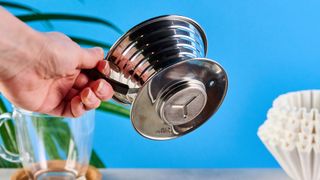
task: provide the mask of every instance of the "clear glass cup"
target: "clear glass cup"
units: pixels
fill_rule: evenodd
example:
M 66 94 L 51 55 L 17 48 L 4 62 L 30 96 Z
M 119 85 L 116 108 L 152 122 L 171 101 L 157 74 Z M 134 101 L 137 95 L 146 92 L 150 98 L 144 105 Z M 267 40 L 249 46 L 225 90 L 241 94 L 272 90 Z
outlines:
M 76 118 L 68 118 L 51 116 L 27 111 L 20 108 L 14 107 L 13 114 L 7 113 L 0 115 L 0 127 L 6 121 L 13 120 L 15 127 L 16 139 L 19 151 L 19 154 L 12 153 L 6 150 L 3 144 L 0 147 L 0 156 L 10 162 L 21 162 L 26 171 L 31 179 L 66 179 L 64 180 L 83 178 L 88 168 L 92 149 L 92 145 L 95 111 L 89 111 L 80 117 Z

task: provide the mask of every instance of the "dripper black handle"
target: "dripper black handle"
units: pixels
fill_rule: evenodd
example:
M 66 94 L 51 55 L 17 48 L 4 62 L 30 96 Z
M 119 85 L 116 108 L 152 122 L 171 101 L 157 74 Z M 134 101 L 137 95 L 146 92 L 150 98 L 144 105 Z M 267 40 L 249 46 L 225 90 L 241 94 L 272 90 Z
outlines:
M 93 80 L 97 80 L 101 78 L 102 79 L 106 80 L 112 87 L 115 92 L 125 95 L 127 94 L 129 90 L 129 86 L 107 77 L 107 76 L 96 69 L 84 69 L 80 71 L 85 74 L 89 77 L 89 78 Z

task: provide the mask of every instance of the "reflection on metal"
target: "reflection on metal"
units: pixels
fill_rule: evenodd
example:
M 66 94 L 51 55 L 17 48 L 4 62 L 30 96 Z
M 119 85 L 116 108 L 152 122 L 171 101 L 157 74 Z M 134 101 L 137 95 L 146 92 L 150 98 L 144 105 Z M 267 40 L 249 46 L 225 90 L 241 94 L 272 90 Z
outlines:
M 211 115 L 218 109 L 224 98 L 227 88 L 227 75 L 223 68 L 217 63 L 211 60 L 205 58 L 207 47 L 207 40 L 204 32 L 198 24 L 191 19 L 181 16 L 169 15 L 154 18 L 141 23 L 134 27 L 121 37 L 113 46 L 110 50 L 106 58 L 111 64 L 111 69 L 110 78 L 129 86 L 129 90 L 127 94 L 123 94 L 115 92 L 114 99 L 125 104 L 132 104 L 131 115 L 132 122 L 136 130 L 145 137 L 152 139 L 162 140 L 175 138 L 185 134 L 195 129 L 208 120 Z

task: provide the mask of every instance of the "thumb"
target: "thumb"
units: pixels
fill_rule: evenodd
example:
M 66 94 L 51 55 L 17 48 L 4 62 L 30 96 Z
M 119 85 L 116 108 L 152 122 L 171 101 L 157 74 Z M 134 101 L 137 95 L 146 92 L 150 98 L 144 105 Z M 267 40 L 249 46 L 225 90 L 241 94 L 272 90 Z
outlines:
M 80 57 L 80 61 L 78 67 L 78 68 L 83 69 L 90 69 L 95 68 L 99 60 L 103 60 L 104 58 L 104 52 L 102 48 L 98 47 L 93 47 L 95 48 L 83 49 L 82 48 L 82 52 Z

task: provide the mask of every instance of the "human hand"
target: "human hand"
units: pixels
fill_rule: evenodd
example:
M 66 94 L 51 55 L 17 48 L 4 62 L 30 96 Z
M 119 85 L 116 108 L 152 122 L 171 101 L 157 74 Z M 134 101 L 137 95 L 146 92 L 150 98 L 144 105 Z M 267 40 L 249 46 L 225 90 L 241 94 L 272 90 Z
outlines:
M 108 63 L 103 61 L 104 55 L 103 50 L 99 48 L 83 49 L 69 38 L 61 33 L 38 33 L 32 33 L 33 38 L 28 38 L 28 41 L 19 45 L 19 53 L 13 52 L 8 52 L 6 57 L 1 58 L 15 59 L 17 65 L 10 65 L 11 69 L 6 69 L 6 75 L 0 79 L 0 90 L 10 102 L 19 107 L 32 111 L 61 116 L 76 117 L 81 115 L 87 110 L 97 108 L 102 100 L 106 100 L 112 97 L 113 91 L 111 86 L 104 80 L 91 81 L 87 76 L 81 73 L 81 69 L 89 69 L 96 68 L 103 73 L 108 74 L 109 70 Z M 21 54 L 25 54 L 23 57 Z

